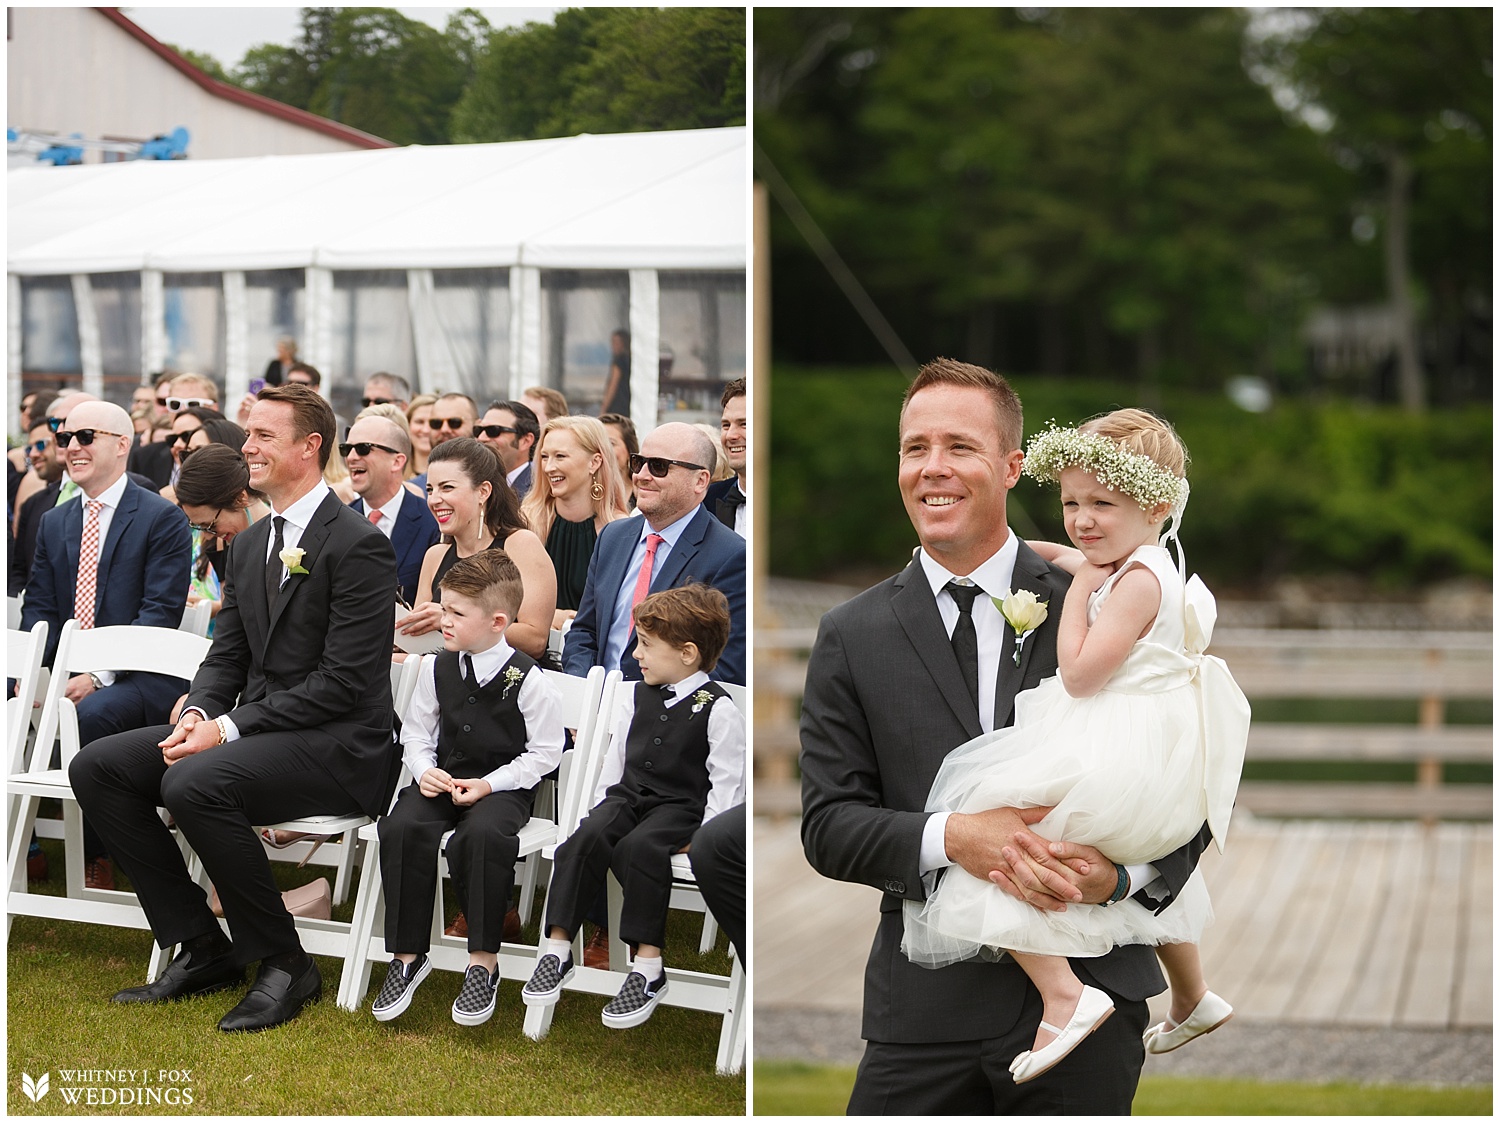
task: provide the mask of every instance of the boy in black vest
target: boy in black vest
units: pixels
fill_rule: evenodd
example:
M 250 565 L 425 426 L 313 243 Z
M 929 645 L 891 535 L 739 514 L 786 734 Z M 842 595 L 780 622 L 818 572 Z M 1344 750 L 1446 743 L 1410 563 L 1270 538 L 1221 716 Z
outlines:
M 594 808 L 557 852 L 546 920 L 548 928 L 533 976 L 522 990 L 528 1005 L 553 1005 L 574 969 L 570 942 L 612 869 L 624 890 L 619 936 L 635 950 L 632 968 L 617 996 L 603 1009 L 602 1023 L 612 1028 L 636 1027 L 648 1019 L 668 986 L 661 955 L 672 884 L 671 857 L 686 848 L 696 830 L 710 818 L 744 800 L 745 720 L 721 686 L 707 678 L 727 642 L 730 628 L 728 601 L 720 590 L 696 583 L 644 597 L 633 612 L 641 680 L 620 716 L 594 796 Z
M 454 885 L 468 924 L 469 967 L 451 1013 L 455 1023 L 480 1025 L 493 1015 L 498 980 L 497 959 L 519 851 L 518 833 L 529 820 L 537 784 L 560 763 L 564 738 L 560 694 L 529 657 L 510 648 L 503 635 L 522 599 L 522 578 L 514 562 L 502 551 L 490 550 L 456 562 L 440 584 L 441 625 L 445 650 L 425 659 L 401 728 L 405 763 L 416 783 L 403 788 L 392 811 L 379 824 L 381 870 L 386 900 L 385 940 L 394 957 L 372 1011 L 377 1020 L 389 1021 L 407 1010 L 417 987 L 432 969 L 428 955 L 437 881 L 437 854 L 443 833 L 453 830 L 446 852 Z

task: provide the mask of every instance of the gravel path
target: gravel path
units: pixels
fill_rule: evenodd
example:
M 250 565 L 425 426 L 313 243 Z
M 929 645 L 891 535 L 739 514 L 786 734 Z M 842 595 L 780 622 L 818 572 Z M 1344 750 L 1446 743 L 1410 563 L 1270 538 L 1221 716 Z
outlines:
M 1236 1021 L 1174 1053 L 1148 1057 L 1145 1075 L 1244 1078 L 1270 1081 L 1488 1085 L 1492 1082 L 1493 1037 L 1490 1029 L 1450 1030 L 1333 1027 Z M 791 1059 L 830 1064 L 856 1064 L 862 1053 L 858 1012 L 760 1007 L 753 1012 L 754 1055 L 759 1059 Z

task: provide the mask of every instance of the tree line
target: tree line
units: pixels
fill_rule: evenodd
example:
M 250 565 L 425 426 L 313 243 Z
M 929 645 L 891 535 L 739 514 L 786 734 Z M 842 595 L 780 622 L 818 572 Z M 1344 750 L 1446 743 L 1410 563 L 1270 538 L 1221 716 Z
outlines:
M 1313 307 L 1381 306 L 1394 339 L 1385 395 L 1413 410 L 1454 396 L 1487 396 L 1490 376 L 1492 14 L 1489 8 L 1292 10 L 1152 9 L 760 9 L 755 14 L 754 104 L 758 170 L 795 195 L 914 355 L 956 354 L 1010 370 L 1132 378 L 1148 401 L 1165 386 L 1216 388 L 1235 376 L 1256 375 L 1285 390 L 1312 390 L 1302 326 Z M 868 363 L 886 356 L 785 208 L 772 206 L 773 318 L 777 359 L 809 363 Z
M 268 43 L 251 48 L 233 68 L 198 52 L 180 52 L 217 78 L 403 145 L 526 140 L 594 132 L 655 131 L 745 125 L 745 18 L 743 8 L 582 8 L 559 11 L 553 22 L 496 29 L 474 8 L 452 13 L 441 30 L 389 8 L 303 8 L 298 39 L 289 46 Z

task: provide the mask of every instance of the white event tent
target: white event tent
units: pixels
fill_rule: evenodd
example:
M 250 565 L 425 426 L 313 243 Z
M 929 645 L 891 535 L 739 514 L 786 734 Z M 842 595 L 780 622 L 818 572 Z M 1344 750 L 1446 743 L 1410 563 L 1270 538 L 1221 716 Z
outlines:
M 597 409 L 610 363 L 610 335 L 629 331 L 631 416 L 643 429 L 656 425 L 659 408 L 715 412 L 722 382 L 744 375 L 748 178 L 745 128 L 731 128 L 291 156 L 29 168 L 8 172 L 9 373 L 12 401 L 25 380 L 71 378 L 93 393 L 118 399 L 149 374 L 167 368 L 212 374 L 232 402 L 263 369 L 280 334 L 295 336 L 301 358 L 323 371 L 325 393 L 347 408 L 376 369 L 402 374 L 419 390 L 463 390 L 478 399 L 516 397 L 530 384 L 561 388 L 575 412 Z

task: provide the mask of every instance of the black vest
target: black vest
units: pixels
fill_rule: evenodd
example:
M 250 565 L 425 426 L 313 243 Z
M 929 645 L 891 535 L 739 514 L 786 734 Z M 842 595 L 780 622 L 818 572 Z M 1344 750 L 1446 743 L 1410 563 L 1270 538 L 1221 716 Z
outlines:
M 640 682 L 635 685 L 635 711 L 628 734 L 623 777 L 617 786 L 636 796 L 652 795 L 705 808 L 711 785 L 706 764 L 710 746 L 708 735 L 709 714 L 716 701 L 728 693 L 717 683 L 709 680 L 701 689 L 713 699 L 700 707 L 694 700 L 699 691 L 669 707 L 660 687 Z
M 435 685 L 440 714 L 437 754 L 438 766 L 455 778 L 480 778 L 521 756 L 527 747 L 527 727 L 517 702 L 526 676 L 536 663 L 518 650 L 491 680 L 474 691 L 465 685 L 458 652 L 438 652 L 434 667 Z M 511 673 L 513 669 L 523 676 L 518 679 Z

